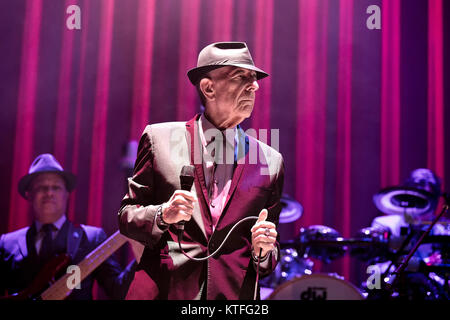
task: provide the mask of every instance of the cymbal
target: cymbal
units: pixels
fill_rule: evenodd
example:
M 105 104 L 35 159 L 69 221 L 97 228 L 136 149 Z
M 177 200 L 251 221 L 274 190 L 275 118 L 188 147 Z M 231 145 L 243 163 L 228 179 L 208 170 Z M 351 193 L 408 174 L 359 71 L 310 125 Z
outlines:
M 382 190 L 373 196 L 373 201 L 376 207 L 382 212 L 389 215 L 393 215 L 408 214 L 414 216 L 418 216 L 427 213 L 433 209 L 433 197 L 431 193 L 423 190 L 411 187 L 389 187 Z
M 297 201 L 291 197 L 285 194 L 283 194 L 280 201 L 282 206 L 281 213 L 280 212 L 279 223 L 281 224 L 290 223 L 297 220 L 298 219 L 302 216 L 303 210 L 303 206 Z

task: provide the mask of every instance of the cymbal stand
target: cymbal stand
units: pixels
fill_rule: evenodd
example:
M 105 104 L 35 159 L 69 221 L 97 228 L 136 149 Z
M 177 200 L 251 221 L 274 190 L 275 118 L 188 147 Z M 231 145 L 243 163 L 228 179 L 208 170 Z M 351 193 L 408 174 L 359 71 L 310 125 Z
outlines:
M 382 275 L 381 279 L 385 279 L 392 267 L 401 255 L 401 254 L 412 239 L 414 235 L 414 232 L 413 232 L 410 227 L 409 230 L 408 234 L 405 239 L 402 243 L 400 247 L 395 254 L 394 254 L 392 259 L 391 262 L 388 267 Z

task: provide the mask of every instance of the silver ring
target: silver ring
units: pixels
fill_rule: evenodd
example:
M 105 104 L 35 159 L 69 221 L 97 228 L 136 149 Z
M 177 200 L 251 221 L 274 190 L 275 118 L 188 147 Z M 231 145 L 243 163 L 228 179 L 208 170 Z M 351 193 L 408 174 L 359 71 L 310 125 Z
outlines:
M 265 236 L 269 237 L 270 235 L 270 229 L 268 228 L 266 228 L 264 234 Z

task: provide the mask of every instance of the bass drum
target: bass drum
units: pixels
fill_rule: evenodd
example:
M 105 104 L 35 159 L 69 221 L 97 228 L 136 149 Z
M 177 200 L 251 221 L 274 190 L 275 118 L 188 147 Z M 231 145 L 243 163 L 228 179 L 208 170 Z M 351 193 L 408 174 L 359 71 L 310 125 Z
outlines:
M 268 298 L 268 300 L 363 300 L 364 296 L 357 287 L 350 283 L 335 275 L 323 274 L 318 273 L 316 274 L 306 275 L 289 281 L 281 285 L 272 292 Z

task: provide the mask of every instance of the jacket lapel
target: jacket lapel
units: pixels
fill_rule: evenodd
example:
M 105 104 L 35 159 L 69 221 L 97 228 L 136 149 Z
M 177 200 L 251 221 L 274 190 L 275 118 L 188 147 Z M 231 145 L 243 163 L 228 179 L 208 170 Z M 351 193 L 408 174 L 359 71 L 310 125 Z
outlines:
M 65 222 L 69 224 L 67 240 L 67 252 L 72 259 L 74 258 L 77 251 L 79 247 L 82 237 L 83 233 L 83 229 L 80 227 L 76 227 L 71 223 L 67 221 Z
M 197 114 L 196 116 L 186 123 L 187 141 L 188 146 L 189 146 L 190 162 L 195 168 L 196 179 L 194 181 L 194 185 L 198 200 L 199 211 L 194 211 L 193 217 L 202 230 L 207 240 L 212 232 L 211 227 L 211 216 L 208 204 L 209 202 L 203 169 L 202 158 L 202 150 L 198 130 L 198 119 L 201 114 Z M 204 212 L 208 213 L 204 215 L 200 213 Z
M 36 232 L 36 228 L 34 223 L 26 230 L 25 235 L 25 237 L 22 236 L 18 238 L 18 243 L 19 249 L 23 257 L 27 257 L 29 255 L 31 256 L 32 254 L 36 255 L 35 244 Z

